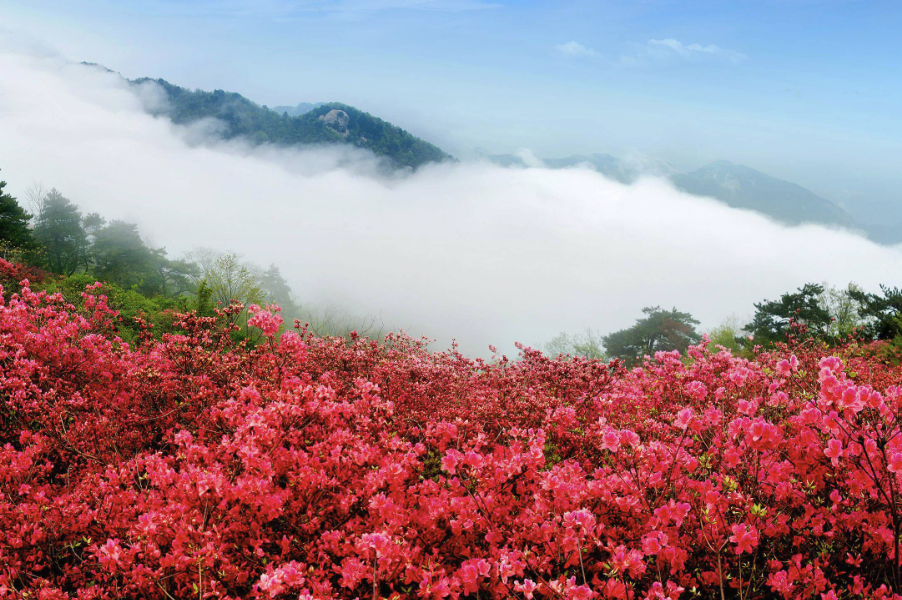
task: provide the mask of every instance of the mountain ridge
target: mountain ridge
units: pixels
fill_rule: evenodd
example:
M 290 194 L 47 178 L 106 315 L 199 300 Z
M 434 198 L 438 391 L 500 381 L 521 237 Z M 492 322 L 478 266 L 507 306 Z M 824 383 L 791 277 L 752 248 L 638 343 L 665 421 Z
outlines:
M 664 161 L 642 157 L 624 161 L 609 154 L 596 153 L 584 155 L 573 155 L 561 158 L 539 159 L 546 167 L 555 169 L 587 166 L 607 177 L 626 184 L 632 183 L 641 176 L 650 175 L 668 178 L 678 189 L 694 195 L 710 197 L 736 208 L 752 210 L 770 217 L 779 222 L 790 225 L 809 223 L 846 228 L 863 232 L 871 239 L 879 243 L 891 244 L 902 241 L 902 237 L 885 226 L 869 226 L 858 223 L 840 206 L 795 183 L 777 178 L 747 166 L 724 160 L 714 161 L 692 171 L 682 172 Z M 505 167 L 527 167 L 527 162 L 519 155 L 486 155 L 489 161 Z
M 428 163 L 455 159 L 436 146 L 413 135 L 401 128 L 352 106 L 337 102 L 317 103 L 300 102 L 297 106 L 268 106 L 258 104 L 236 92 L 193 90 L 175 85 L 163 79 L 138 78 L 129 82 L 136 85 L 153 82 L 161 87 L 168 103 L 154 114 L 166 114 L 173 122 L 186 124 L 210 116 L 224 123 L 223 138 L 245 137 L 253 143 L 272 143 L 290 146 L 312 144 L 346 144 L 369 149 L 397 166 L 415 169 Z M 867 225 L 858 223 L 840 206 L 795 183 L 777 178 L 747 166 L 724 160 L 714 161 L 692 171 L 682 172 L 665 161 L 641 156 L 623 160 L 606 153 L 592 153 L 540 160 L 546 167 L 556 169 L 569 168 L 584 165 L 616 181 L 631 183 L 643 175 L 652 175 L 667 178 L 680 190 L 695 195 L 713 198 L 732 207 L 752 210 L 788 225 L 809 223 L 846 228 L 863 233 L 878 243 L 891 244 L 902 242 L 898 229 L 885 224 Z M 507 167 L 525 167 L 533 164 L 519 155 L 486 155 L 489 161 Z M 82 63 L 107 70 L 101 65 Z
M 300 116 L 309 112 L 325 104 L 324 102 L 311 103 L 305 102 L 301 102 L 294 106 L 286 106 L 280 105 L 269 108 L 280 115 L 284 113 L 288 114 L 290 116 Z
M 453 160 L 453 157 L 434 145 L 411 134 L 402 128 L 349 105 L 337 102 L 321 103 L 295 116 L 260 105 L 239 94 L 218 89 L 211 92 L 198 89 L 193 90 L 170 83 L 164 79 L 138 78 L 129 82 L 136 86 L 153 82 L 165 93 L 167 103 L 151 112 L 169 117 L 176 124 L 186 124 L 206 118 L 216 118 L 225 125 L 221 135 L 224 139 L 243 137 L 256 144 L 271 143 L 288 146 L 315 144 L 347 144 L 368 149 L 389 160 L 397 166 L 415 169 L 427 163 Z M 304 102 L 294 109 L 306 108 Z
M 726 160 L 717 160 L 688 173 L 675 174 L 672 179 L 677 187 L 689 193 L 716 198 L 735 208 L 751 209 L 768 215 L 783 223 L 794 225 L 813 223 L 854 228 L 859 227 L 847 212 L 832 202 L 797 184 L 768 175 L 745 165 L 738 165 Z

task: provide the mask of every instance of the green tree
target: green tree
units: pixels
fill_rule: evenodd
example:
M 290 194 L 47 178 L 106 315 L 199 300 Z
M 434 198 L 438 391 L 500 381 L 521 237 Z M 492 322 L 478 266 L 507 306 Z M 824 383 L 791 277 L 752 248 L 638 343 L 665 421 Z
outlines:
M 196 293 L 196 280 L 199 273 L 199 266 L 189 260 L 181 259 L 169 259 L 164 248 L 152 249 L 152 262 L 154 270 L 153 276 L 147 280 L 146 287 L 150 292 L 169 296 L 177 296 Z
M 210 249 L 200 249 L 190 254 L 189 259 L 196 262 L 199 268 L 198 283 L 199 307 L 206 311 L 218 306 L 226 307 L 234 300 L 243 305 L 244 309 L 230 318 L 230 323 L 243 326 L 243 333 L 236 335 L 236 340 L 249 335 L 247 323 L 248 317 L 247 307 L 251 304 L 264 304 L 269 297 L 260 280 L 260 271 L 255 265 L 244 262 L 236 253 L 222 254 Z M 202 290 L 204 297 L 199 297 Z M 199 305 L 202 299 L 203 305 Z
M 759 302 L 755 304 L 756 312 L 752 321 L 744 329 L 753 335 L 752 343 L 758 345 L 771 345 L 775 343 L 785 341 L 790 331 L 791 321 L 805 325 L 811 337 L 825 337 L 831 322 L 831 315 L 823 303 L 824 285 L 809 283 L 801 287 L 794 293 L 784 293 L 779 300 Z
M 544 353 L 551 357 L 562 355 L 604 360 L 605 358 L 604 346 L 602 338 L 590 329 L 586 329 L 585 333 L 572 335 L 562 331 L 544 346 Z
M 204 317 L 210 317 L 214 315 L 214 308 L 212 298 L 212 290 L 202 279 L 197 286 L 196 297 L 196 304 L 195 309 L 198 315 Z
M 717 346 L 721 346 L 729 350 L 738 355 L 744 349 L 741 341 L 743 334 L 742 332 L 743 328 L 739 320 L 735 315 L 731 315 L 719 325 L 711 329 L 708 333 L 710 339 L 709 350 L 713 352 L 717 352 Z
M 155 269 L 156 258 L 153 251 L 147 247 L 140 235 L 135 224 L 115 220 L 95 230 L 91 249 L 95 275 L 100 279 L 114 283 L 126 289 L 135 287 L 144 291 L 155 286 L 149 281 L 156 278 Z
M 85 265 L 88 241 L 86 232 L 82 224 L 82 216 L 78 207 L 55 189 L 39 198 L 33 233 L 34 239 L 43 247 L 42 261 L 49 271 L 67 276 L 74 274 L 79 268 Z
M 868 293 L 858 288 L 849 290 L 849 295 L 858 304 L 858 311 L 864 320 L 863 328 L 868 336 L 880 340 L 893 340 L 898 336 L 902 335 L 902 289 L 881 285 L 881 294 Z
M 643 308 L 644 318 L 639 318 L 634 326 L 604 336 L 603 342 L 609 357 L 623 360 L 627 366 L 634 366 L 646 355 L 653 356 L 656 352 L 677 350 L 683 352 L 692 344 L 696 343 L 701 339 L 694 327 L 700 323 L 688 313 L 678 311 L 675 307 L 671 310 L 662 310 L 659 306 Z
M 4 188 L 8 184 L 4 181 L 0 181 L 0 250 L 5 258 L 9 258 L 13 252 L 31 250 L 36 247 L 28 223 L 31 217 L 12 195 L 5 193 Z
M 831 317 L 831 322 L 827 327 L 827 336 L 839 341 L 846 338 L 856 331 L 864 331 L 869 319 L 862 314 L 860 304 L 856 298 L 862 291 L 856 284 L 850 283 L 845 289 L 824 285 L 825 290 L 821 298 L 821 304 Z
M 199 277 L 210 290 L 212 301 L 225 307 L 235 300 L 246 306 L 253 303 L 260 304 L 265 302 L 268 296 L 253 265 L 243 262 L 237 254 L 220 254 L 208 249 L 196 252 L 192 257 L 197 260 L 199 267 Z
M 90 241 L 93 241 L 98 231 L 106 225 L 106 220 L 97 213 L 90 213 L 83 217 L 83 227 Z
M 199 272 L 198 266 L 189 260 L 176 260 L 168 258 L 164 248 L 152 248 L 146 245 L 135 224 L 115 220 L 107 224 L 98 214 L 89 214 L 81 221 L 89 243 L 89 255 L 94 275 L 99 279 L 113 283 L 125 289 L 135 289 L 147 296 L 163 295 L 172 297 L 194 294 Z
M 272 263 L 269 268 L 261 272 L 259 278 L 261 286 L 267 294 L 269 300 L 278 304 L 281 306 L 283 315 L 287 322 L 300 316 L 301 310 L 288 283 L 281 274 L 279 268 Z

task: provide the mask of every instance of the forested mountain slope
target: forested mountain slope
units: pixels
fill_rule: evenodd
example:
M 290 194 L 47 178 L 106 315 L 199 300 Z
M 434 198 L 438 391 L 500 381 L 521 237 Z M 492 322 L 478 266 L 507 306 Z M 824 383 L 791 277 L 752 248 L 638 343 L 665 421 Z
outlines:
M 398 166 L 416 168 L 427 163 L 451 159 L 449 155 L 437 147 L 384 120 L 345 104 L 337 103 L 323 103 L 297 116 L 269 109 L 233 92 L 192 90 L 172 84 L 162 79 L 141 78 L 132 82 L 136 84 L 155 82 L 166 93 L 166 106 L 156 111 L 169 117 L 174 123 L 185 124 L 205 118 L 216 118 L 226 125 L 221 135 L 226 139 L 245 137 L 255 143 L 271 143 L 283 145 L 321 144 L 326 143 L 349 144 L 370 150 L 389 159 Z

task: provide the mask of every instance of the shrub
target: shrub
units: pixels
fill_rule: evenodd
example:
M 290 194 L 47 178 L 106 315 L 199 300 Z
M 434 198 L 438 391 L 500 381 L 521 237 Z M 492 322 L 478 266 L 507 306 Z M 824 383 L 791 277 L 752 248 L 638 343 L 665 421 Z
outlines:
M 114 284 L 105 283 L 102 288 L 108 304 L 116 313 L 114 320 L 117 325 L 116 332 L 124 341 L 132 342 L 139 338 L 142 327 L 154 331 L 158 338 L 163 332 L 173 332 L 176 313 L 186 311 L 190 305 L 187 297 L 147 296 L 135 289 L 126 289 Z M 81 308 L 83 303 L 83 290 L 95 282 L 94 276 L 84 273 L 74 275 L 50 280 L 42 287 L 50 293 L 59 292 L 68 301 Z
M 277 318 L 267 309 L 254 310 L 262 341 L 252 346 L 234 343 L 216 318 L 177 313 L 174 331 L 130 345 L 116 337 L 116 314 L 98 286 L 90 285 L 77 306 L 60 295 L 23 288 L 0 305 L 0 597 L 21 598 L 611 598 L 900 598 L 899 548 L 902 457 L 900 370 L 852 345 L 831 349 L 803 341 L 746 359 L 692 345 L 686 353 L 662 352 L 633 369 L 583 358 L 553 359 L 523 347 L 518 358 L 469 359 L 456 352 L 430 353 L 422 341 L 391 335 L 382 343 L 352 334 L 349 339 L 315 337 L 300 329 L 275 337 Z

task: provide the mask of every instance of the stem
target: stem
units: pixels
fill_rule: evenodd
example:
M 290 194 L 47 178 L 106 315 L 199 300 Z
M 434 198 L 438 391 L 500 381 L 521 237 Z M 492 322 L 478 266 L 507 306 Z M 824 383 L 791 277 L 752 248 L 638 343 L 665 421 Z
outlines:
M 900 521 L 898 513 L 896 509 L 896 501 L 894 487 L 890 483 L 893 500 L 892 507 L 893 530 L 894 536 L 893 576 L 894 594 L 899 590 L 899 580 L 900 576 L 899 567 L 899 553 L 900 549 L 899 538 Z
M 725 595 L 723 584 L 723 580 L 721 558 L 721 554 L 719 550 L 717 553 L 717 561 L 718 571 L 719 585 L 721 600 L 726 600 Z
M 171 600 L 175 600 L 168 592 L 158 581 L 154 581 L 158 588 L 162 591 L 165 596 Z

